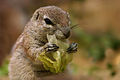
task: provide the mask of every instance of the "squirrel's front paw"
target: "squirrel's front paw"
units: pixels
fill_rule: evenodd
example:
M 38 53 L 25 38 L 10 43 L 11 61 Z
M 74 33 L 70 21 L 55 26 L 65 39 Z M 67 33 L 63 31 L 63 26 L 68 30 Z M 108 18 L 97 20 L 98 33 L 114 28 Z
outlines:
M 76 52 L 78 47 L 77 43 L 73 43 L 71 44 L 70 44 L 69 48 L 67 50 L 68 53 L 72 53 Z
M 45 47 L 45 51 L 49 53 L 50 52 L 54 52 L 58 50 L 60 48 L 55 44 L 49 44 Z

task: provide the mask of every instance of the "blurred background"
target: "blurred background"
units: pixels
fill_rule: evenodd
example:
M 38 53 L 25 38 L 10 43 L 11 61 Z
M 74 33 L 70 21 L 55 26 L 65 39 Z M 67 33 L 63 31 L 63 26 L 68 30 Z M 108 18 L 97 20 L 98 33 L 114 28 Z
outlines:
M 59 7 L 69 12 L 72 24 L 70 26 L 78 24 L 77 26 L 72 29 L 72 35 L 70 39 L 72 42 L 76 42 L 79 43 L 79 47 L 78 51 L 75 55 L 74 53 L 74 58 L 71 64 L 71 68 L 70 72 L 73 77 L 74 80 L 120 80 L 120 28 L 120 0 L 48 0 L 0 0 L 0 80 L 8 80 L 8 71 L 7 66 L 8 68 L 9 59 L 11 55 L 10 53 L 11 49 L 20 33 L 22 33 L 22 31 L 26 23 L 28 22 L 35 10 L 42 6 L 54 5 Z

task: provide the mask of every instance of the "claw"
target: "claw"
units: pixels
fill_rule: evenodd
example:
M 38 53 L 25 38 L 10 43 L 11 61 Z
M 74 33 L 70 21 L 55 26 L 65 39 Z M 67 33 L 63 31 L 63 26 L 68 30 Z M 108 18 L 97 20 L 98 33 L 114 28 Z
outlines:
M 71 44 L 70 44 L 69 48 L 67 50 L 68 53 L 73 53 L 77 51 L 78 45 L 77 43 L 73 43 Z
M 49 45 L 45 48 L 46 50 L 46 52 L 54 52 L 58 50 L 60 48 L 55 44 L 51 44 Z

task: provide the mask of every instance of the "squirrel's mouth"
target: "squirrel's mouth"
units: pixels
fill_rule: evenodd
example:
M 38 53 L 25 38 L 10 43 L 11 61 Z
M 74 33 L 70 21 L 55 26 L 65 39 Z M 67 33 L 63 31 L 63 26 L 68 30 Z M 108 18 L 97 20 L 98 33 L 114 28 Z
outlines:
M 64 40 L 69 38 L 70 36 L 70 30 L 67 31 L 57 30 L 55 33 L 56 38 L 60 40 Z

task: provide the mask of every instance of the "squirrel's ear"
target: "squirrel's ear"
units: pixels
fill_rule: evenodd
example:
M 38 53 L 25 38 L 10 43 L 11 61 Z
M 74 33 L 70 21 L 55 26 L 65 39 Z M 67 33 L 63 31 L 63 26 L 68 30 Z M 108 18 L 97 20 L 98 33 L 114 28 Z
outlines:
M 33 15 L 31 20 L 39 20 L 40 19 L 40 15 L 38 11 L 36 11 Z
M 37 12 L 35 16 L 35 20 L 38 20 L 39 19 L 39 15 L 41 15 Z

